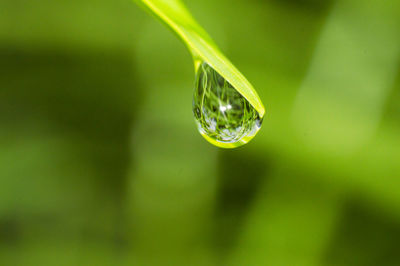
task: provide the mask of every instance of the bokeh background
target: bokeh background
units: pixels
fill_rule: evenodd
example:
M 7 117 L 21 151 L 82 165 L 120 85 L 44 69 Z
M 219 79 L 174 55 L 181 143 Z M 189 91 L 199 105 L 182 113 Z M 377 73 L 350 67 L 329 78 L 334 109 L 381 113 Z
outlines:
M 194 80 L 193 66 L 189 52 L 171 32 L 129 0 L 0 0 L 0 265 L 258 265 L 285 266 L 333 265 L 400 266 L 400 0 L 360 0 L 186 0 L 187 6 L 224 52 L 255 86 L 267 109 L 263 127 L 256 138 L 246 146 L 233 150 L 221 150 L 207 143 L 197 132 L 191 109 Z

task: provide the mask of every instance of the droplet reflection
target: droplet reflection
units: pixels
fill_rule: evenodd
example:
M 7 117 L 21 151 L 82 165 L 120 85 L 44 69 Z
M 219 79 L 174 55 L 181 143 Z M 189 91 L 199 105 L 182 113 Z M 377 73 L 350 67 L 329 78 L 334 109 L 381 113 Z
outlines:
M 252 106 L 233 86 L 206 63 L 200 64 L 197 72 L 193 102 L 193 110 L 196 122 L 200 132 L 207 140 L 218 147 L 227 148 L 232 148 L 240 146 L 247 143 L 256 135 L 262 124 L 262 120 L 257 112 Z

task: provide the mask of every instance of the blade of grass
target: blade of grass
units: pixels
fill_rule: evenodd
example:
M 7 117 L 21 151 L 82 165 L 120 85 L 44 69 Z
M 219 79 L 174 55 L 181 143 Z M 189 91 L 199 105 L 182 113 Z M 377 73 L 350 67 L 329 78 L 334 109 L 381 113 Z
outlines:
M 256 91 L 250 83 L 240 72 L 222 53 L 214 42 L 207 33 L 195 20 L 183 4 L 178 0 L 133 0 L 146 9 L 170 28 L 186 45 L 190 51 L 193 57 L 196 71 L 201 62 L 206 62 L 212 67 L 232 85 L 242 96 L 246 98 L 249 102 L 258 112 L 261 118 L 265 113 L 265 109 Z

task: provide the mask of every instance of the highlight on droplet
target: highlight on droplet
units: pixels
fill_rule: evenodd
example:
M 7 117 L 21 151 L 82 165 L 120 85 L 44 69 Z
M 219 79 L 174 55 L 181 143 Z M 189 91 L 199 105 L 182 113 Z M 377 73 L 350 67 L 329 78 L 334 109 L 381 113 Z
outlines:
M 225 79 L 210 66 L 206 62 L 202 62 L 197 69 L 195 87 L 193 99 L 193 112 L 199 131 L 204 138 L 212 144 L 222 148 L 233 148 L 238 147 L 247 143 L 255 136 L 261 127 L 262 119 L 254 107 Z

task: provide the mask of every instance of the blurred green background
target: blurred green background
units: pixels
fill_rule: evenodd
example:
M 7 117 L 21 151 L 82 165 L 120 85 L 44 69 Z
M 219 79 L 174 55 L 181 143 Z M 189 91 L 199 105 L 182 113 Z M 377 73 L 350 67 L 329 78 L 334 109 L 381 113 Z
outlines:
M 192 59 L 185 47 L 169 30 L 128 0 L 36 0 L 0 0 L 0 265 L 261 265 L 282 266 L 335 265 L 400 266 L 400 1 L 396 0 L 264 0 L 188 0 L 184 2 L 226 54 L 254 85 L 267 109 L 262 130 L 251 143 L 235 150 L 221 150 L 207 143 L 197 131 L 191 109 L 194 78 Z

